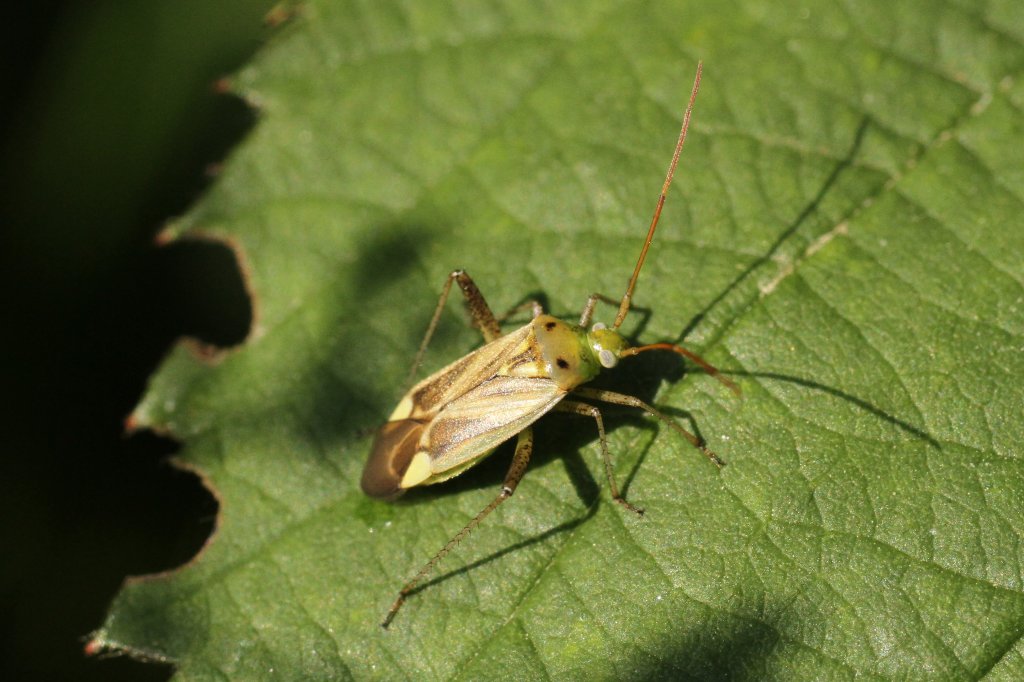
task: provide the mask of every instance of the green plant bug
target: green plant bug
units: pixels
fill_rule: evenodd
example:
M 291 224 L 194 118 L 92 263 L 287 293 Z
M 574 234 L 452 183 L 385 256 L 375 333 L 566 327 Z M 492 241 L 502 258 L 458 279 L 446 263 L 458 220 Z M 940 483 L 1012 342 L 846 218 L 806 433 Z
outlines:
M 516 435 L 517 442 L 512 461 L 499 494 L 453 537 L 403 586 L 381 625 L 387 628 L 405 601 L 441 559 L 514 492 L 526 470 L 533 448 L 532 424 L 551 410 L 592 417 L 597 425 L 605 472 L 613 500 L 638 516 L 644 513 L 620 495 L 607 445 L 601 412 L 592 404 L 566 398 L 570 396 L 642 409 L 673 429 L 720 467 L 724 463 L 696 437 L 662 412 L 635 397 L 610 391 L 580 387 L 606 368 L 614 367 L 621 358 L 652 350 L 667 350 L 687 357 L 738 395 L 740 389 L 699 356 L 677 345 L 666 343 L 632 346 L 617 331 L 629 311 L 633 292 L 652 240 L 684 144 L 703 68 L 699 62 L 679 136 L 642 250 L 623 296 L 619 302 L 597 293 L 590 295 L 576 325 L 545 314 L 540 304 L 532 300 L 497 319 L 469 275 L 460 269 L 449 274 L 410 373 L 412 380 L 439 321 L 453 283 L 457 283 L 466 300 L 474 325 L 481 331 L 486 344 L 412 386 L 376 435 L 361 480 L 362 491 L 374 498 L 393 499 L 412 487 L 438 483 L 456 476 L 485 458 L 499 445 Z M 502 335 L 499 320 L 527 307 L 532 308 L 532 321 L 515 331 Z M 597 302 L 619 306 L 612 326 L 590 322 Z

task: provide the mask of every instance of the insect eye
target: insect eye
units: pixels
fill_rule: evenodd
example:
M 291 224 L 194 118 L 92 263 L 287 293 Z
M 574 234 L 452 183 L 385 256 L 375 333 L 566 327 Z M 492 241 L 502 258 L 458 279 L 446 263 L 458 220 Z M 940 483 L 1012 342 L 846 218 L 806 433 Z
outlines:
M 603 323 L 599 322 L 596 322 L 592 327 L 592 331 L 594 331 L 603 330 L 607 328 L 607 325 Z
M 601 349 L 598 354 L 598 358 L 601 365 L 606 368 L 611 368 L 617 365 L 618 359 L 612 351 L 605 349 Z

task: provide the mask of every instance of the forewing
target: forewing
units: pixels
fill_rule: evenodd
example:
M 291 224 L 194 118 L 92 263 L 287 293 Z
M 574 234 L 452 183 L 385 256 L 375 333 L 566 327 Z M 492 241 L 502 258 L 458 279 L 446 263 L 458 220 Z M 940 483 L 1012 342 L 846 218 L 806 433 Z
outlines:
M 531 325 L 527 325 L 489 343 L 443 368 L 415 385 L 410 391 L 391 417 L 392 420 L 410 417 L 418 419 L 430 419 L 438 411 L 443 409 L 499 373 L 509 360 L 525 352 L 533 353 L 530 342 Z
M 439 474 L 478 458 L 518 433 L 545 414 L 567 394 L 548 378 L 495 376 L 472 389 L 440 410 L 428 426 L 420 443 L 421 447 L 429 453 L 433 472 Z

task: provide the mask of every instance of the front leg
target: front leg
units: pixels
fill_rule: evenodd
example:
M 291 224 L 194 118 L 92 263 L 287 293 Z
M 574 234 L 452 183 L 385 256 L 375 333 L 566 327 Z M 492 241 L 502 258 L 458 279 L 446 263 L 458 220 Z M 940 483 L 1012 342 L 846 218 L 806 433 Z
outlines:
M 473 326 L 480 330 L 486 343 L 501 337 L 500 326 L 482 294 L 469 275 L 464 270 L 456 270 L 449 273 L 437 305 L 424 337 L 418 350 L 408 376 L 407 384 L 411 386 L 426 350 L 439 322 L 453 282 L 457 282 L 467 302 Z
M 708 449 L 702 440 L 682 427 L 674 420 L 650 405 L 633 396 L 606 390 L 581 387 L 574 389 L 573 394 L 579 396 L 608 403 L 638 408 L 657 418 L 687 440 L 720 468 L 726 464 L 712 451 Z
M 620 302 L 602 294 L 598 293 L 594 293 L 589 296 L 580 318 L 579 326 L 585 329 L 589 326 L 596 304 L 599 301 L 615 306 L 618 306 Z

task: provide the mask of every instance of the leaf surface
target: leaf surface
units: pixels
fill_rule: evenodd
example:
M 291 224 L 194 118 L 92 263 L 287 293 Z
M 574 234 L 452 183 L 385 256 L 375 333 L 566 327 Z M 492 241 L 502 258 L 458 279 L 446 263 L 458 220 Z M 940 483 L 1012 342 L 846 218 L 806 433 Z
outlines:
M 1015 679 L 1024 674 L 1024 476 L 1019 445 L 1024 439 L 1024 225 L 1022 219 L 1024 15 L 1016 2 L 808 3 L 783 11 L 763 2 L 609 2 L 587 3 L 310 3 L 233 82 L 261 112 L 261 122 L 231 158 L 219 183 L 171 229 L 176 237 L 215 236 L 234 245 L 251 288 L 256 321 L 248 341 L 211 364 L 179 346 L 158 371 L 134 416 L 138 424 L 180 437 L 183 463 L 201 472 L 222 503 L 217 532 L 203 553 L 183 570 L 128 583 L 95 638 L 96 644 L 177 663 L 181 677 L 458 679 L 853 678 Z M 635 519 L 609 501 L 593 422 L 559 415 L 540 422 L 534 460 L 516 495 L 450 556 L 385 633 L 378 624 L 402 584 L 497 493 L 511 452 L 504 449 L 462 477 L 390 504 L 365 498 L 358 485 L 372 430 L 391 413 L 447 272 L 468 269 L 496 312 L 539 295 L 553 313 L 572 320 L 593 290 L 619 296 L 633 265 L 668 161 L 695 65 L 702 57 L 706 67 L 693 127 L 625 330 L 645 342 L 679 340 L 730 374 L 744 389 L 739 401 L 710 378 L 655 354 L 625 362 L 600 384 L 651 399 L 701 435 L 729 465 L 719 470 L 673 433 L 623 409 L 608 409 L 609 444 L 628 497 L 648 514 Z M 425 360 L 430 370 L 478 345 L 458 305 L 451 304 Z

